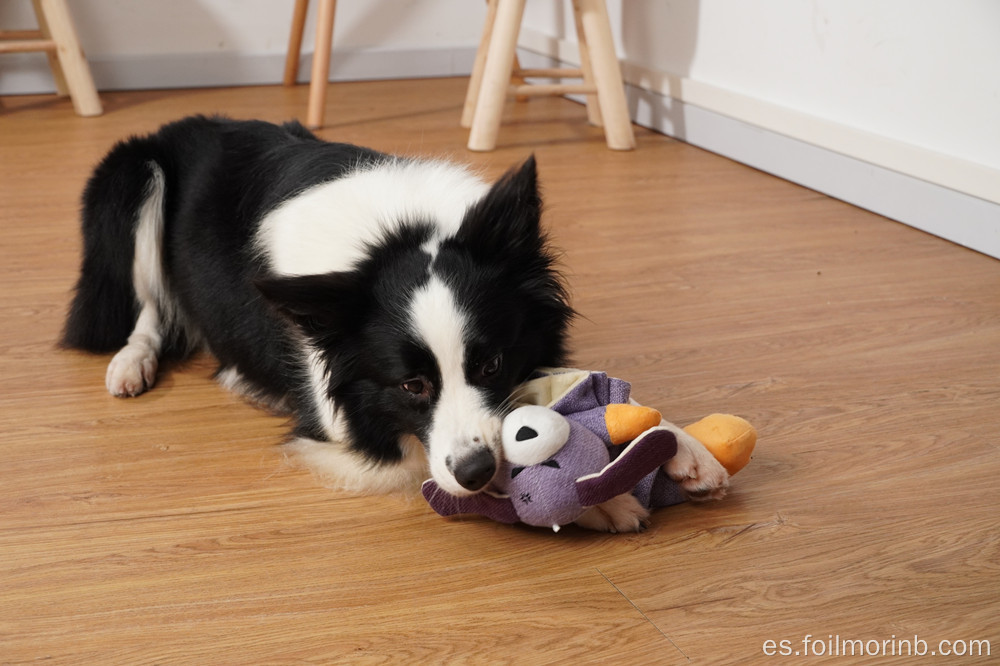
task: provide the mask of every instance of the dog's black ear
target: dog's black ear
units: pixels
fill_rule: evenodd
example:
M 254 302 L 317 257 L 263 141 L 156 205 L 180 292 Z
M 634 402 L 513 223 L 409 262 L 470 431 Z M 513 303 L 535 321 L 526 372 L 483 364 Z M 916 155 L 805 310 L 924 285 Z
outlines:
M 306 335 L 323 340 L 337 339 L 355 329 L 361 319 L 367 292 L 357 272 L 349 271 L 316 275 L 263 277 L 255 280 L 255 285 L 262 295 L 283 314 L 300 327 Z
M 502 257 L 511 252 L 535 252 L 543 245 L 540 229 L 540 221 L 542 205 L 537 179 L 536 159 L 532 156 L 522 164 L 509 170 L 491 188 L 485 197 L 467 212 L 456 238 L 460 242 L 482 256 Z

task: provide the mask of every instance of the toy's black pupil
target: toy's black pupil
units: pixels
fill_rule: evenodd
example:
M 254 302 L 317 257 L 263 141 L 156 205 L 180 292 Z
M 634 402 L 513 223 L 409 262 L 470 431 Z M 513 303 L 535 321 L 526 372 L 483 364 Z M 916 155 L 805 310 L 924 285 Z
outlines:
M 515 441 L 524 441 L 530 439 L 536 438 L 538 435 L 537 431 L 527 426 L 522 426 L 518 431 L 515 436 Z

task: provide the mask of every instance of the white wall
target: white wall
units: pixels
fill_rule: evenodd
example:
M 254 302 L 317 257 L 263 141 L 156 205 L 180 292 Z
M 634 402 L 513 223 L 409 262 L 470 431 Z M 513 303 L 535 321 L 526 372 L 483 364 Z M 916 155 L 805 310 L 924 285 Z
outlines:
M 115 89 L 272 83 L 281 81 L 294 0 L 68 0 L 82 44 L 100 89 Z M 331 77 L 337 80 L 468 74 L 485 16 L 485 3 L 468 0 L 339 0 L 337 4 Z M 45 58 L 37 54 L 0 56 L 0 94 L 47 92 L 53 89 Z M 0 26 L 7 29 L 36 27 L 30 0 L 0 0 Z M 312 1 L 304 42 L 300 77 L 308 77 L 308 57 L 313 51 L 316 3 Z
M 1000 1 L 983 0 L 607 0 L 634 116 L 644 124 L 988 253 L 1000 255 L 1000 146 Z M 575 36 L 569 11 L 559 3 L 528 2 L 521 40 L 522 46 L 564 62 L 576 62 Z
M 634 119 L 655 129 L 1000 258 L 1000 0 L 607 0 Z M 99 89 L 276 83 L 281 77 L 293 0 L 69 0 Z M 469 72 L 486 11 L 483 0 L 338 0 L 331 75 L 334 80 L 459 75 Z M 568 0 L 529 0 L 520 45 L 544 60 L 576 61 L 575 35 Z M 51 91 L 52 83 L 44 56 L 36 54 L 0 56 L 0 94 Z M 0 0 L 0 26 L 6 29 L 34 26 L 29 0 Z M 315 16 L 309 18 L 299 77 L 307 78 Z

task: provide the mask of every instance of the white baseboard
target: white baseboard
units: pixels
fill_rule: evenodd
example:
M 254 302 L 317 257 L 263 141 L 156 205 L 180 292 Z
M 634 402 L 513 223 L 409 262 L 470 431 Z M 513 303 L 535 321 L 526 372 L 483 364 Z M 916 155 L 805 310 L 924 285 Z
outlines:
M 98 90 L 121 90 L 240 86 L 278 84 L 282 80 L 284 68 L 284 54 L 242 54 L 221 52 L 205 54 L 163 54 L 152 56 L 93 57 L 88 59 Z M 475 46 L 435 49 L 334 51 L 331 58 L 330 78 L 335 81 L 441 77 L 470 74 L 475 55 Z M 46 58 L 39 54 L 17 54 L 5 56 L 3 75 L 0 79 L 0 95 L 50 93 L 55 89 Z M 308 82 L 312 55 L 308 52 L 300 59 L 299 80 Z
M 686 142 L 935 235 L 993 257 L 1000 258 L 1000 205 L 848 156 L 844 155 L 689 104 L 670 99 L 629 85 L 628 95 L 635 122 Z
M 658 73 L 626 64 L 623 71 L 632 121 L 649 128 L 991 256 L 1000 259 L 1000 171 L 812 117 L 757 100 L 664 73 Z M 576 49 L 550 37 L 525 30 L 521 31 L 522 63 L 530 67 L 574 66 Z

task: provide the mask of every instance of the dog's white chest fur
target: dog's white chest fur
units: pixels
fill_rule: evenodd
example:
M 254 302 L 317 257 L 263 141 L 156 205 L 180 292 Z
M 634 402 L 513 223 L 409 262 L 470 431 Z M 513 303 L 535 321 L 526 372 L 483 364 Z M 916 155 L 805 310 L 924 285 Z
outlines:
M 435 236 L 440 239 L 457 233 L 467 209 L 484 196 L 489 189 L 487 184 L 464 168 L 443 162 L 399 159 L 363 168 L 342 178 L 315 186 L 281 204 L 263 218 L 256 234 L 256 246 L 275 273 L 283 275 L 306 275 L 348 270 L 366 254 L 365 248 L 400 223 L 415 222 L 431 224 L 439 230 Z

